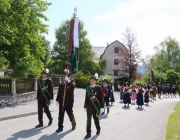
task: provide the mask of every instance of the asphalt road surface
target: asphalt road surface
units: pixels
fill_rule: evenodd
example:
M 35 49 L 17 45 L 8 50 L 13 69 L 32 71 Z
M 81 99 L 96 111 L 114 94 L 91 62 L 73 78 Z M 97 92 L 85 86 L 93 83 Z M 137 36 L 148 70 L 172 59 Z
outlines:
M 149 104 L 149 106 L 143 106 L 143 109 L 138 109 L 136 105 L 132 105 L 128 108 L 123 108 L 123 104 L 119 102 L 119 93 L 115 92 L 115 101 L 114 105 L 110 109 L 110 113 L 100 117 L 101 132 L 99 136 L 96 136 L 96 130 L 94 125 L 94 121 L 92 119 L 92 135 L 91 140 L 152 140 L 164 140 L 165 136 L 166 126 L 169 115 L 172 113 L 176 103 L 180 101 L 180 98 L 174 99 L 158 99 L 152 103 Z M 85 96 L 85 89 L 75 89 L 75 95 L 74 112 L 77 125 L 75 132 L 71 130 L 71 123 L 70 123 L 67 115 L 65 115 L 64 126 L 64 131 L 60 133 L 55 132 L 58 127 L 58 111 L 52 112 L 53 120 L 53 124 L 47 128 L 48 120 L 44 113 L 44 128 L 35 129 L 35 127 L 38 123 L 37 115 L 33 115 L 9 120 L 0 121 L 0 140 L 61 140 L 59 139 L 66 140 L 83 140 L 86 133 L 86 114 L 83 108 Z M 33 106 L 38 106 L 35 102 Z

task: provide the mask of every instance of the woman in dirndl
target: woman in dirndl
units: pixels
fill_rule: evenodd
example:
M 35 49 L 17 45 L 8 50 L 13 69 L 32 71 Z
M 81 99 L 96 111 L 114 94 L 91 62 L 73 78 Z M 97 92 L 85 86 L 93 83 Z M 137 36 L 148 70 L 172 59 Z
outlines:
M 149 91 L 150 93 L 150 99 L 152 103 L 154 91 L 152 87 L 151 87 Z
M 131 99 L 133 104 L 135 104 L 136 96 L 136 89 L 134 85 L 132 86 Z
M 145 89 L 144 101 L 148 106 L 149 100 L 149 90 L 147 86 L 144 87 Z
M 129 107 L 129 104 L 131 104 L 131 100 L 130 95 L 131 89 L 129 87 L 127 82 L 125 83 L 126 85 L 123 90 L 124 95 L 123 100 L 124 106 L 125 108 L 127 103 Z
M 123 94 L 124 85 L 120 86 L 118 86 L 118 87 L 120 91 L 120 102 L 124 102 L 123 101 L 124 92 Z
M 140 84 L 137 90 L 137 104 L 139 109 L 141 107 L 142 109 L 142 105 L 144 105 L 143 95 L 143 91 L 145 94 L 145 89 L 143 88 L 141 84 Z
M 112 106 L 114 101 L 115 102 L 114 96 L 113 91 L 114 93 L 114 87 L 112 81 L 110 84 L 111 94 L 111 98 L 110 96 L 111 99 L 110 100 Z

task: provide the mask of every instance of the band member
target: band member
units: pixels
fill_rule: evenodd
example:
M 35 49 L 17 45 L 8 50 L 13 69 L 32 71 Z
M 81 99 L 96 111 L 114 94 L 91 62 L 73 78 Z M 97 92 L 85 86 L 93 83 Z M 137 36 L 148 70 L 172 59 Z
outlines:
M 156 84 L 154 82 L 153 87 L 153 99 L 156 100 L 156 96 L 157 92 Z
M 144 101 L 147 105 L 149 102 L 149 90 L 147 86 L 145 86 L 144 88 L 145 90 Z
M 151 102 L 152 102 L 153 98 L 154 91 L 152 86 L 150 89 L 149 88 Z
M 56 132 L 62 132 L 63 130 L 63 126 L 64 118 L 65 110 L 67 114 L 72 125 L 72 130 L 75 130 L 76 126 L 76 123 L 73 112 L 74 97 L 74 93 L 75 83 L 74 79 L 69 79 L 67 75 L 66 77 L 66 73 L 65 71 L 62 75 L 62 82 L 60 83 L 57 96 L 56 101 L 57 106 L 59 106 L 59 111 L 58 126 L 58 130 L 57 128 Z M 64 106 L 62 106 L 63 104 L 62 105 L 63 101 L 64 93 L 65 91 L 65 95 Z
M 162 87 L 163 97 L 164 99 L 166 95 L 166 84 Z
M 125 108 L 127 103 L 129 107 L 129 104 L 131 104 L 131 100 L 130 95 L 131 90 L 129 89 L 128 82 L 126 82 L 125 85 L 126 85 L 123 90 L 124 95 L 123 100 L 124 106 Z
M 114 90 L 114 86 L 112 82 L 110 83 L 111 95 L 110 99 L 111 98 L 110 100 L 112 106 L 114 101 L 115 103 L 114 93 L 113 95 Z
M 167 84 L 167 87 L 168 99 L 171 94 L 171 88 L 170 84 Z
M 104 112 L 104 99 L 101 87 L 97 85 L 96 84 L 98 78 L 96 76 L 92 76 L 90 79 L 90 84 L 86 89 L 86 93 L 84 107 L 85 112 L 87 112 L 87 121 L 86 128 L 87 136 L 86 134 L 85 139 L 90 138 L 91 136 L 91 119 L 93 115 L 94 122 L 97 130 L 96 134 L 99 135 L 100 133 L 101 127 L 100 129 L 99 118 L 100 114 Z
M 123 101 L 124 92 L 123 94 L 124 85 L 120 86 L 118 86 L 118 87 L 120 91 L 120 102 L 124 102 Z
M 174 95 L 171 95 L 171 99 L 172 97 L 172 96 L 176 98 L 176 87 L 173 85 L 171 89 L 171 93 Z
M 136 96 L 136 89 L 134 85 L 132 86 L 131 99 L 133 104 L 135 104 Z
M 161 87 L 160 82 L 157 87 L 158 94 L 158 98 L 161 98 L 162 86 Z
M 141 109 L 143 104 L 144 106 L 143 95 L 143 91 L 145 94 L 145 89 L 143 88 L 141 84 L 140 84 L 138 89 L 137 90 L 137 102 L 138 108 L 141 107 Z
M 109 113 L 109 97 L 111 97 L 111 90 L 109 85 L 107 83 L 109 82 L 105 79 L 103 79 L 102 83 L 103 81 L 102 90 L 104 97 L 104 102 L 106 105 L 107 109 L 107 113 Z M 105 111 L 104 111 L 102 115 L 104 115 Z
M 43 109 L 44 107 L 44 112 L 45 112 L 49 120 L 48 126 L 50 126 L 52 123 L 53 119 L 49 110 L 49 105 L 53 103 L 53 87 L 52 82 L 51 80 L 47 78 L 48 74 L 48 69 L 44 70 L 41 74 L 41 76 L 38 80 L 38 88 L 37 93 L 38 109 L 38 117 L 39 123 L 36 127 L 36 128 L 43 127 Z
M 151 86 L 149 82 L 147 85 L 148 90 L 149 89 L 150 91 Z
M 180 85 L 178 90 L 179 92 L 179 98 L 180 96 Z

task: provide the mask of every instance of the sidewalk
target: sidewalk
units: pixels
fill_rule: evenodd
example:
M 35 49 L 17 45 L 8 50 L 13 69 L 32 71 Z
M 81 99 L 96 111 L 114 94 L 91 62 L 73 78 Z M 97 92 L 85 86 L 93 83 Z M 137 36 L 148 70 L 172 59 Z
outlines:
M 16 118 L 21 117 L 32 115 L 38 114 L 37 113 L 37 100 L 34 100 L 34 101 L 23 103 L 20 104 L 15 106 L 0 106 L 0 121 Z M 84 101 L 84 97 L 86 97 L 82 94 L 85 94 L 85 89 L 76 88 L 75 91 L 75 99 L 76 97 L 75 101 L 74 106 L 78 106 L 82 105 Z M 55 102 L 57 94 L 55 94 L 54 97 L 54 102 L 49 108 L 51 112 L 58 111 L 59 108 L 57 107 Z M 57 89 L 53 91 L 55 92 L 53 93 L 57 93 Z

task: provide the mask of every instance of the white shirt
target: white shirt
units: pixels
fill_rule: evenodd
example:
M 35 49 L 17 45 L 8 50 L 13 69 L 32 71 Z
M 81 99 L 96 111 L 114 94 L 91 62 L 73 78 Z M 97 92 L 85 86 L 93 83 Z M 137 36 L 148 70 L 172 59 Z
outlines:
M 136 93 L 139 93 L 139 88 L 137 88 L 136 91 Z M 142 89 L 145 94 L 146 92 L 146 91 L 143 87 Z
M 96 85 L 91 85 L 91 88 L 93 88 L 97 85 L 95 84 Z

